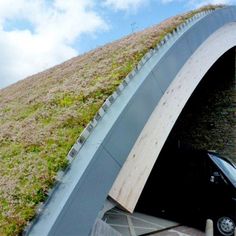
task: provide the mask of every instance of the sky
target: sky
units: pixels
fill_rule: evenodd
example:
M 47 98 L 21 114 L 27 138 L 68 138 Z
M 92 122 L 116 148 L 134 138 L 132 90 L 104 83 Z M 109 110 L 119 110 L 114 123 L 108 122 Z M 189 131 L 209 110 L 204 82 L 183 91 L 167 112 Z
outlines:
M 129 0 L 0 0 L 0 88 L 4 88 L 17 81 L 56 65 L 76 56 L 132 33 L 138 31 L 156 24 L 167 18 L 193 9 L 209 3 L 214 4 L 236 4 L 236 0 Z

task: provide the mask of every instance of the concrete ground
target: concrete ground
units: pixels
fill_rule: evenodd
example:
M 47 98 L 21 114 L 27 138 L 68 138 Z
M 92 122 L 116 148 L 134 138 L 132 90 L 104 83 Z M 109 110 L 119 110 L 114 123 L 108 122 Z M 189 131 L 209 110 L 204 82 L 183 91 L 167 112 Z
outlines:
M 160 236 L 204 236 L 204 233 L 196 229 L 185 226 L 180 225 L 179 223 L 160 218 L 143 214 L 142 213 L 134 212 L 133 215 L 115 208 L 106 213 L 103 220 L 123 236 L 139 236 L 143 235 Z
M 168 230 L 164 230 L 160 232 L 152 233 L 154 234 L 148 234 L 151 236 L 203 236 L 205 235 L 204 232 L 197 230 L 196 229 L 185 226 L 179 226 Z

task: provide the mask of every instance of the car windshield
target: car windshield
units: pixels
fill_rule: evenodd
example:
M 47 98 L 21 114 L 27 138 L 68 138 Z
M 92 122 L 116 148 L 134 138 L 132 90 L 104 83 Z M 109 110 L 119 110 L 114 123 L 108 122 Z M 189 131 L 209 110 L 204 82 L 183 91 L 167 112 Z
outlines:
M 209 154 L 210 157 L 213 161 L 223 172 L 229 179 L 236 189 L 236 168 L 234 163 L 228 160 L 225 160 L 215 155 L 211 154 Z

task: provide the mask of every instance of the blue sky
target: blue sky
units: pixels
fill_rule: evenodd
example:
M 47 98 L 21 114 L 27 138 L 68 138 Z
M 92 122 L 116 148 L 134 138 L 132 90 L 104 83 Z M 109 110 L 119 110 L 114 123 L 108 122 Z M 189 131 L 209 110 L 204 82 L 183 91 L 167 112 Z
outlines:
M 71 58 L 102 45 L 120 38 L 133 32 L 138 31 L 158 23 L 167 18 L 209 3 L 216 4 L 220 3 L 229 4 L 236 4 L 236 0 L 191 0 L 187 1 L 181 0 L 16 0 L 0 0 L 0 88 L 5 87 L 21 79 L 44 70 Z

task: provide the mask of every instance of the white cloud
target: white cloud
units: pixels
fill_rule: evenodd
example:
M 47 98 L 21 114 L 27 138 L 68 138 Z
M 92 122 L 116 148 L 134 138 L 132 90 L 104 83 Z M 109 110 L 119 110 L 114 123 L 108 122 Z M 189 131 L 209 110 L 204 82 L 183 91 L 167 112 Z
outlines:
M 25 77 L 43 70 L 77 55 L 79 53 L 71 46 L 80 35 L 84 33 L 93 33 L 100 29 L 101 30 L 107 29 L 107 25 L 103 20 L 93 9 L 92 1 L 88 0 L 55 0 L 51 1 L 43 0 L 1 0 L 0 5 L 0 88 Z M 23 29 L 17 29 L 17 22 L 27 21 L 31 27 Z M 10 22 L 14 23 L 14 28 L 9 30 L 6 26 Z
M 121 10 L 125 11 L 136 10 L 140 7 L 148 3 L 148 0 L 104 0 L 104 4 L 109 7 L 111 7 L 116 10 Z
M 173 2 L 182 2 L 186 4 L 186 5 L 190 5 L 196 7 L 197 7 L 209 4 L 235 4 L 236 2 L 236 0 L 191 0 L 186 3 L 186 1 L 184 0 L 161 0 L 161 3 L 166 4 Z

